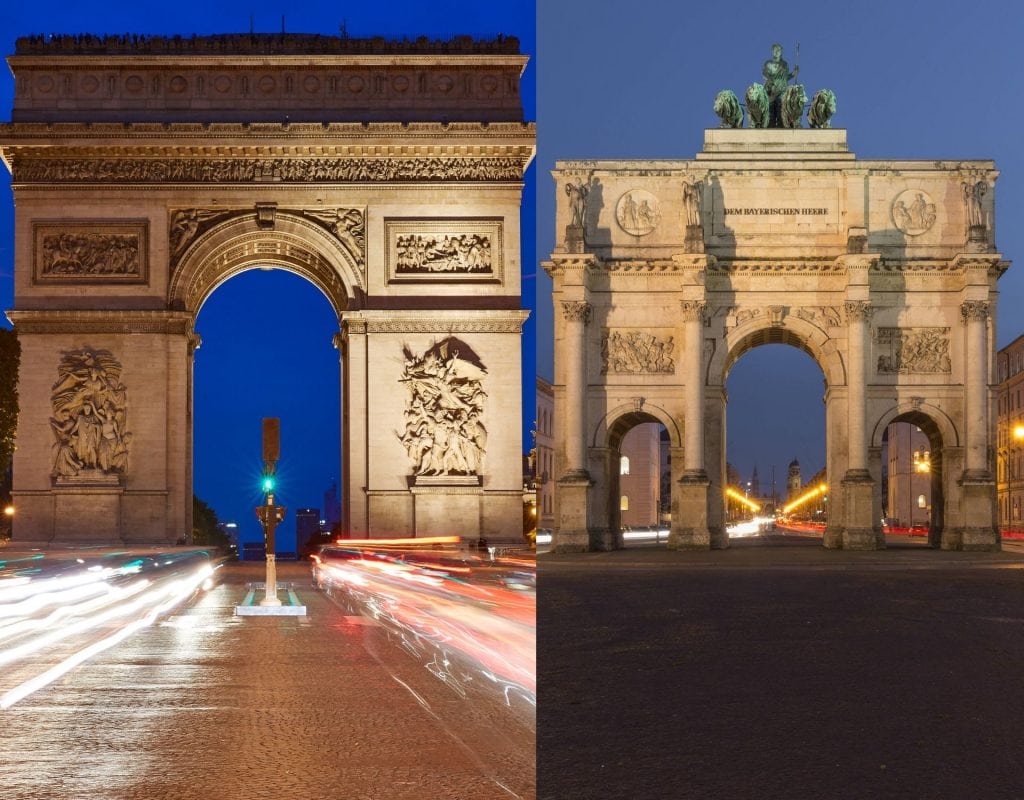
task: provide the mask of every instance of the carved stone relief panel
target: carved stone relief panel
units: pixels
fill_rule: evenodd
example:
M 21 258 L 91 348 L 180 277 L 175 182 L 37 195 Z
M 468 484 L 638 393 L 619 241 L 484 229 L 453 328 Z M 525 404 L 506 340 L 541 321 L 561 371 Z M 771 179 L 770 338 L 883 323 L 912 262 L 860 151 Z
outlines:
M 387 278 L 389 283 L 486 282 L 500 283 L 503 279 L 503 231 L 501 218 L 471 218 L 439 219 L 385 219 Z
M 893 202 L 891 209 L 892 220 L 897 229 L 908 236 L 916 236 L 924 233 L 931 229 L 937 218 L 936 206 L 931 197 L 923 190 L 912 188 L 900 193 Z
M 940 373 L 947 374 L 951 372 L 951 364 L 949 354 L 949 327 L 918 327 L 912 328 L 890 327 L 878 327 L 875 332 L 878 373 Z
M 123 159 L 73 159 L 15 158 L 13 166 L 14 180 L 18 182 L 94 183 L 101 182 L 158 182 L 245 183 L 254 181 L 315 182 L 391 182 L 435 180 L 482 181 L 520 181 L 528 161 L 522 158 L 419 157 L 413 158 L 294 158 Z
M 835 306 L 817 306 L 815 307 L 802 307 L 797 310 L 796 316 L 809 322 L 822 329 L 842 326 L 842 309 Z
M 33 280 L 37 283 L 146 283 L 148 270 L 148 223 L 143 220 L 129 220 L 113 223 L 100 221 L 78 220 L 61 221 L 56 220 L 34 222 Z
M 675 373 L 674 355 L 674 341 L 671 335 L 663 336 L 639 330 L 613 329 L 605 329 L 602 333 L 602 374 L 640 374 Z
M 481 385 L 488 371 L 470 346 L 456 337 L 448 337 L 434 344 L 423 355 L 416 355 L 407 347 L 403 348 L 405 367 L 401 381 L 409 392 L 405 413 L 405 428 L 401 434 L 396 433 L 406 450 L 415 476 L 468 476 L 481 474 L 483 457 L 486 451 L 487 433 L 482 421 L 486 393 Z
M 648 191 L 640 189 L 633 189 L 622 195 L 616 204 L 615 215 L 618 225 L 627 233 L 634 236 L 641 236 L 646 235 L 654 231 L 660 221 L 660 208 L 657 198 Z
M 51 400 L 53 412 L 50 422 L 55 439 L 53 476 L 58 482 L 69 481 L 112 482 L 127 471 L 128 451 L 132 436 L 126 429 L 126 387 L 121 381 L 122 366 L 110 351 L 87 348 L 64 352 L 58 367 L 58 379 L 52 388 Z

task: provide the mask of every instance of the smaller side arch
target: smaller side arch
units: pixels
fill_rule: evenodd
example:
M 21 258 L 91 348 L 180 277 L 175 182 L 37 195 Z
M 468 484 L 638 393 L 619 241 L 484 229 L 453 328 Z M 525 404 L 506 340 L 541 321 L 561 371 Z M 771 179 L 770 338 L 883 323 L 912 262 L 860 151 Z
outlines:
M 918 424 L 916 418 L 926 424 L 917 426 L 924 428 L 929 422 L 937 428 L 944 447 L 960 447 L 959 433 L 953 420 L 941 409 L 931 404 L 927 403 L 904 400 L 889 409 L 878 418 L 871 435 L 870 446 L 880 448 L 882 444 L 882 438 L 889 425 L 898 417 L 904 417 L 906 421 Z
M 641 404 L 635 402 L 620 405 L 608 411 L 596 426 L 590 440 L 590 447 L 608 447 L 614 435 L 614 431 L 623 423 L 627 423 L 630 428 L 637 424 L 655 422 L 662 424 L 667 429 L 672 447 L 682 447 L 683 438 L 679 426 L 673 417 L 664 409 L 646 401 Z

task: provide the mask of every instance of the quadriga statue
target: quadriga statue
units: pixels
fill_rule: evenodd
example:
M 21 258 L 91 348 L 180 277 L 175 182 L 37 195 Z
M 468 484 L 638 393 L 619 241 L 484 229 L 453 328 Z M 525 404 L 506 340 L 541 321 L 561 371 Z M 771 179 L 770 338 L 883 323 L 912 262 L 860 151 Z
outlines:
M 768 128 L 770 120 L 770 100 L 762 83 L 753 83 L 746 89 L 746 105 L 750 128 Z
M 830 89 L 821 89 L 813 97 L 808 113 L 808 121 L 811 128 L 831 128 L 830 119 L 836 111 L 836 96 Z
M 721 120 L 720 127 L 725 128 L 738 128 L 742 126 L 743 118 L 743 111 L 736 94 L 731 90 L 726 89 L 719 92 L 714 102 L 714 110 Z
M 801 128 L 803 109 L 808 100 L 802 84 L 794 84 L 787 87 L 782 96 L 781 107 L 781 119 L 783 128 Z

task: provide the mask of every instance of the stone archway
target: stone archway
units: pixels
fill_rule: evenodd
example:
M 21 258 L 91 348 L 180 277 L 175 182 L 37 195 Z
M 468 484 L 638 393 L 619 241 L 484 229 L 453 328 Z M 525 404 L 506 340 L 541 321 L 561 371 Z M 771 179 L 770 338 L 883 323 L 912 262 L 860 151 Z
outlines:
M 343 401 L 343 534 L 353 537 L 451 534 L 522 543 L 521 344 L 519 221 L 523 174 L 534 154 L 535 128 L 522 120 L 519 80 L 526 62 L 515 39 L 389 42 L 328 37 L 248 37 L 139 38 L 19 40 L 19 55 L 10 60 L 20 90 L 0 143 L 17 194 L 14 321 L 23 349 L 18 447 L 14 467 L 18 541 L 176 542 L 191 531 L 191 366 L 197 313 L 216 286 L 254 265 L 284 268 L 307 278 L 325 294 L 337 314 Z M 67 71 L 103 75 L 104 98 L 72 80 L 57 97 L 50 90 Z M 399 94 L 373 90 L 359 73 L 404 88 Z M 115 440 L 100 456 L 94 430 Z
M 602 458 L 589 434 L 608 410 L 641 398 L 662 408 L 684 431 L 670 546 L 699 549 L 728 546 L 723 524 L 724 376 L 744 350 L 768 342 L 787 342 L 808 352 L 824 372 L 830 510 L 825 547 L 859 549 L 885 547 L 878 514 L 876 454 L 869 422 L 909 403 L 936 409 L 931 420 L 949 419 L 958 435 L 943 431 L 945 514 L 943 548 L 997 549 L 990 415 L 996 282 L 1008 265 L 996 251 L 991 209 L 996 171 L 991 161 L 863 161 L 847 151 L 846 130 L 718 130 L 706 130 L 704 150 L 690 161 L 563 161 L 557 163 L 557 231 L 564 236 L 545 266 L 555 285 L 555 403 L 561 438 L 555 453 L 557 483 L 554 549 L 568 551 L 587 549 L 607 515 L 600 511 Z M 954 467 L 950 441 L 960 440 L 963 458 Z

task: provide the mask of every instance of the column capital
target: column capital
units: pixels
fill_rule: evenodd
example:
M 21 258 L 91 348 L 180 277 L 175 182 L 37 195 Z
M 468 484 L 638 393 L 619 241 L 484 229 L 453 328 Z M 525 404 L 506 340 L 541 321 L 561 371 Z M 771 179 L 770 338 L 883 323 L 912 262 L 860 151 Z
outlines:
M 983 322 L 987 321 L 990 315 L 990 303 L 987 301 L 964 301 L 960 306 L 962 321 L 965 324 L 972 320 L 982 321 Z
M 844 304 L 844 311 L 847 322 L 862 321 L 868 321 L 873 313 L 873 309 L 869 301 L 861 301 L 847 300 Z
M 680 302 L 680 307 L 684 321 L 695 321 L 704 322 L 707 317 L 707 303 L 701 300 L 684 300 Z
M 586 326 L 591 320 L 593 311 L 593 307 L 588 301 L 561 301 L 562 309 L 565 320 L 571 322 L 581 322 Z

